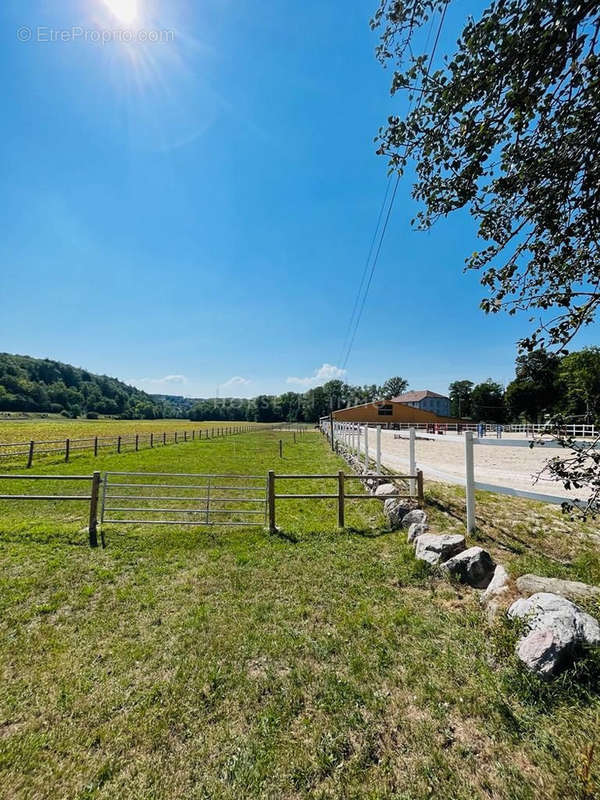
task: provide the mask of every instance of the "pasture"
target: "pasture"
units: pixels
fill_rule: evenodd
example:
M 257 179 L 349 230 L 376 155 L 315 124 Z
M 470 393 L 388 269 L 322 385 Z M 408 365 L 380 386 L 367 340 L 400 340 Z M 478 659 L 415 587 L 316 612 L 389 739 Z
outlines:
M 259 528 L 112 527 L 106 531 L 106 548 L 88 549 L 81 508 L 74 503 L 0 503 L 0 796 L 7 798 L 224 798 L 405 798 L 511 798 L 593 798 L 600 790 L 600 761 L 592 748 L 600 736 L 599 661 L 590 657 L 550 686 L 524 674 L 513 656 L 515 632 L 503 623 L 487 624 L 473 591 L 448 582 L 414 557 L 402 534 L 385 531 L 379 503 L 360 500 L 347 505 L 347 529 L 337 530 L 334 501 L 290 501 L 277 504 L 281 535 L 270 536 Z M 294 443 L 291 433 L 265 431 L 153 450 L 78 456 L 73 463 L 38 467 L 36 473 L 86 474 L 93 469 L 135 471 L 265 473 L 269 469 L 291 473 L 334 473 L 345 467 L 320 435 L 309 431 Z M 587 581 L 600 581 L 596 529 L 562 518 L 558 509 L 484 493 L 478 499 L 479 540 L 518 574 L 529 569 Z M 464 528 L 464 494 L 460 488 L 426 482 L 426 506 L 433 528 L 446 531 Z M 290 491 L 305 491 L 308 486 L 291 482 Z M 283 459 L 279 459 L 278 439 L 284 439 Z
M 134 420 L 99 419 L 95 420 L 65 418 L 58 416 L 50 416 L 46 418 L 0 419 L 0 444 L 5 443 L 34 440 L 60 439 L 97 436 L 111 436 L 153 432 L 158 433 L 180 430 L 204 429 L 221 426 L 230 426 L 243 423 L 214 421 L 194 422 L 184 419 Z

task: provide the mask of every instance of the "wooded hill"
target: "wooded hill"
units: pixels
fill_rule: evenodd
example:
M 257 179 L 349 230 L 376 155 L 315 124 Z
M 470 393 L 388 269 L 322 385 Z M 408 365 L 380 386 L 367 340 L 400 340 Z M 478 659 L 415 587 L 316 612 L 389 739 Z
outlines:
M 129 419 L 141 418 L 150 419 L 163 417 L 168 410 L 154 400 L 148 394 L 117 379 L 102 375 L 96 375 L 86 370 L 52 360 L 0 353 L 0 411 L 62 413 L 66 416 L 79 416 L 112 415 Z

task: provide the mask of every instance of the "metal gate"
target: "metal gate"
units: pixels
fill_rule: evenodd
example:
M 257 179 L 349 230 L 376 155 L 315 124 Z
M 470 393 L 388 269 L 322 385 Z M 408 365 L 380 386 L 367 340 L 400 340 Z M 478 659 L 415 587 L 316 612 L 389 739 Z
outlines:
M 205 525 L 236 526 L 265 526 L 267 521 L 266 476 L 222 474 L 154 473 L 108 472 L 104 474 L 101 510 L 101 524 Z

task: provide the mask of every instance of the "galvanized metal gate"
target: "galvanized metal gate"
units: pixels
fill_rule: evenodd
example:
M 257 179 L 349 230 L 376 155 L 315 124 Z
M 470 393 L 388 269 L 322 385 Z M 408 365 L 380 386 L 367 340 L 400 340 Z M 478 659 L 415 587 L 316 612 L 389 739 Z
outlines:
M 104 474 L 101 510 L 101 524 L 205 525 L 236 526 L 262 526 L 266 524 L 267 506 L 266 493 L 267 489 L 266 476 L 223 474 L 154 473 L 108 472 Z

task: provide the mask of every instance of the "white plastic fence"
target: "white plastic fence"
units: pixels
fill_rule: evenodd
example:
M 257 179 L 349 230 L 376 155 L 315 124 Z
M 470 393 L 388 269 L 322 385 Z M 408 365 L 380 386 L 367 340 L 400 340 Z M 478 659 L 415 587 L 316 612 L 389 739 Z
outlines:
M 561 505 L 568 502 L 581 507 L 585 504 L 563 497 L 475 481 L 474 447 L 478 445 L 530 447 L 532 442 L 522 439 L 476 438 L 470 429 L 462 435 L 444 435 L 419 432 L 419 438 L 441 439 L 465 443 L 465 478 L 419 463 L 419 468 L 445 482 L 465 486 L 466 496 L 467 531 L 471 532 L 476 529 L 475 512 L 475 490 L 481 490 L 509 496 L 514 496 L 546 503 Z M 368 426 L 357 423 L 341 422 L 333 420 L 333 436 L 330 420 L 325 418 L 321 420 L 321 428 L 334 444 L 338 440 L 359 458 L 364 457 L 365 470 L 369 468 Z M 416 453 L 417 425 L 408 427 L 409 453 L 409 474 L 417 474 Z M 379 472 L 381 461 L 381 426 L 376 426 L 376 460 Z M 535 441 L 535 447 L 554 448 L 563 448 L 556 441 Z M 410 493 L 415 493 L 412 485 Z M 586 428 L 593 429 L 593 425 Z

